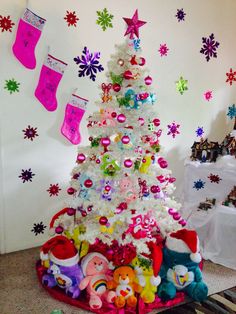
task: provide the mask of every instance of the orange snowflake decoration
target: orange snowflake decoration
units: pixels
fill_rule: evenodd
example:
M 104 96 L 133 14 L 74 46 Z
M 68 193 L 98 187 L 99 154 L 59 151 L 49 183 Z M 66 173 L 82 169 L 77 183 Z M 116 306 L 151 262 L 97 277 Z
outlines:
M 75 11 L 72 12 L 66 11 L 67 13 L 65 17 L 64 18 L 67 22 L 68 23 L 68 27 L 71 26 L 75 26 L 76 28 L 77 24 L 77 20 L 78 22 L 79 18 L 77 18 Z
M 234 80 L 235 82 L 236 80 L 236 71 L 233 71 L 231 67 L 230 69 L 230 72 L 226 73 L 227 78 L 226 83 L 230 82 L 229 83 L 231 86 Z
M 0 27 L 2 30 L 2 32 L 7 31 L 12 32 L 12 30 L 11 30 L 13 25 L 16 25 L 11 21 L 10 16 L 4 17 L 0 15 Z

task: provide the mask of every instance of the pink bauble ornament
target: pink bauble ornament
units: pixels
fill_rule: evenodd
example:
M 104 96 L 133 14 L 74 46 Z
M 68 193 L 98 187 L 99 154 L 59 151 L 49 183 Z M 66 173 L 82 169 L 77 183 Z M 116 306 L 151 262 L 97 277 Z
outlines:
M 163 167 L 163 169 L 168 167 L 168 165 L 167 161 L 164 160 L 159 163 L 159 164 L 162 169 Z
M 124 161 L 124 165 L 127 169 L 128 168 L 132 167 L 133 163 L 131 159 L 127 159 Z
M 72 195 L 77 191 L 73 188 L 71 187 L 67 189 L 67 193 L 70 195 Z
M 169 177 L 169 181 L 170 183 L 174 183 L 176 180 L 176 178 L 172 177 L 170 179 Z
M 96 159 L 96 163 L 99 164 L 101 163 L 100 159 Z
M 160 190 L 159 186 L 157 186 L 153 185 L 152 187 L 151 185 L 151 192 L 155 194 L 155 193 L 159 193 L 160 191 Z
M 102 146 L 106 146 L 105 147 L 109 146 L 111 142 L 109 138 L 107 137 L 105 138 L 101 138 L 101 142 Z
M 113 89 L 115 92 L 119 92 L 121 88 L 121 87 L 118 83 L 114 83 L 116 84 L 113 84 Z
M 173 219 L 177 221 L 178 220 L 181 218 L 181 215 L 177 212 L 173 214 Z
M 86 179 L 84 182 L 84 186 L 87 188 L 91 188 L 93 184 L 93 181 L 90 179 Z
M 175 209 L 171 208 L 169 208 L 168 212 L 171 216 L 172 215 L 175 213 L 176 213 Z
M 146 159 L 144 157 L 142 160 L 142 163 L 146 163 Z
M 131 71 L 129 70 L 128 70 L 123 73 L 123 77 L 128 80 L 131 79 L 133 79 L 133 75 Z
M 55 233 L 60 234 L 62 234 L 64 230 L 65 229 L 61 226 L 57 226 L 55 229 Z
M 105 189 L 108 193 L 111 189 L 111 186 L 107 185 L 106 184 Z
M 154 126 L 158 127 L 160 124 L 160 120 L 158 118 L 154 118 L 152 122 L 154 123 Z
M 86 217 L 87 216 L 87 212 L 83 210 L 82 212 L 81 210 L 81 213 L 82 217 Z
M 117 117 L 117 121 L 120 123 L 124 123 L 126 120 L 126 116 L 123 114 L 119 114 Z
M 106 225 L 108 221 L 107 217 L 103 216 L 101 218 L 100 216 L 99 223 L 102 225 Z
M 121 140 L 123 144 L 127 144 L 131 141 L 130 140 L 129 136 L 126 135 L 122 137 Z
M 67 215 L 69 216 L 73 216 L 74 215 L 76 210 L 73 208 L 67 208 Z
M 187 223 L 186 220 L 182 219 L 177 222 L 184 227 L 184 225 L 185 227 Z
M 117 114 L 116 112 L 112 112 L 111 114 L 112 118 L 116 118 Z
M 152 78 L 149 76 L 147 76 L 144 80 L 146 85 L 151 85 L 152 83 Z
M 87 209 L 88 212 L 91 212 L 93 208 L 92 204 L 91 206 L 88 206 Z
M 78 154 L 77 158 L 77 162 L 79 163 L 83 163 L 85 161 L 86 157 L 83 153 L 79 153 L 81 154 Z
M 139 121 L 140 126 L 143 126 L 145 122 L 144 118 L 140 117 L 139 117 L 138 121 Z

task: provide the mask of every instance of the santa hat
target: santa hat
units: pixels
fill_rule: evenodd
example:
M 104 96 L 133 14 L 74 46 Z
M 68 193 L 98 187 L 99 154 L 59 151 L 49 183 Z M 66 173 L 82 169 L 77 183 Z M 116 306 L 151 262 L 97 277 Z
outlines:
M 106 257 L 101 254 L 101 253 L 96 252 L 93 252 L 89 253 L 85 256 L 83 258 L 81 262 L 81 265 L 82 271 L 85 277 L 87 275 L 86 270 L 88 263 L 95 257 L 100 257 L 98 258 L 102 259 L 109 264 L 109 262 Z
M 190 253 L 190 257 L 192 261 L 196 263 L 200 263 L 201 259 L 201 256 L 199 252 L 199 239 L 197 234 L 196 231 L 192 230 L 185 229 L 181 229 L 176 232 L 172 233 L 167 237 L 166 242 L 166 247 L 171 250 L 181 253 Z
M 77 264 L 79 260 L 79 256 L 77 250 L 74 245 L 69 239 L 64 236 L 59 235 L 61 236 L 56 236 L 53 238 L 49 240 L 42 246 L 40 254 L 40 257 L 42 261 L 46 260 L 50 260 L 56 264 L 62 266 L 72 266 Z
M 73 212 L 72 209 L 68 208 L 65 208 L 55 214 L 52 218 L 50 222 L 49 229 L 49 233 L 52 237 L 55 233 L 55 228 L 56 228 L 55 224 L 56 220 L 57 220 L 63 215 L 72 216 L 71 213 Z
M 143 253 L 142 255 L 146 257 L 147 257 L 152 260 L 152 264 L 153 272 L 154 277 L 157 277 L 161 267 L 163 258 L 163 255 L 161 247 L 153 242 L 148 242 L 147 244 L 149 249 L 151 253 L 152 254 L 147 254 Z

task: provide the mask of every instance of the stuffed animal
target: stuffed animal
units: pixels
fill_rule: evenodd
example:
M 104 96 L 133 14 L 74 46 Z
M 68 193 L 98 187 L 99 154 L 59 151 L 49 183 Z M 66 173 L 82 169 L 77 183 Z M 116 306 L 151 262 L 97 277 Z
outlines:
M 155 293 L 157 292 L 157 288 L 161 281 L 160 275 L 158 275 L 162 262 L 162 251 L 160 247 L 156 245 L 152 242 L 150 242 L 151 255 L 146 258 L 141 256 L 137 256 L 133 259 L 132 264 L 135 270 L 136 276 L 138 282 L 143 288 L 142 293 L 141 291 L 140 297 L 143 299 L 144 303 L 150 303 L 154 302 L 155 298 Z
M 107 282 L 113 278 L 109 274 L 109 263 L 105 256 L 100 253 L 96 252 L 92 252 L 83 257 L 81 263 L 81 267 L 84 275 L 84 279 L 80 282 L 79 287 L 82 290 L 86 289 L 89 296 L 89 304 L 92 309 L 98 309 L 102 307 L 102 299 L 105 299 L 109 303 L 113 303 L 116 295 L 114 291 L 107 291 Z
M 104 154 L 102 158 L 102 163 L 100 169 L 103 170 L 103 174 L 106 176 L 115 176 L 116 172 L 120 170 L 120 168 L 117 164 L 115 159 L 111 159 L 113 158 L 108 154 Z
M 47 241 L 41 248 L 40 257 L 42 261 L 49 260 L 49 267 L 47 270 L 47 274 L 43 274 L 42 281 L 43 285 L 50 287 L 58 286 L 63 289 L 65 289 L 66 294 L 73 298 L 77 298 L 80 293 L 79 285 L 83 277 L 82 270 L 78 264 L 79 260 L 79 256 L 75 247 L 73 243 L 68 239 L 61 235 L 53 238 Z
M 132 267 L 130 266 L 121 266 L 117 268 L 116 268 L 114 272 L 113 273 L 113 280 L 108 282 L 107 285 L 109 289 L 115 289 L 116 293 L 115 301 L 114 302 L 117 308 L 121 308 L 125 306 L 126 302 L 129 307 L 135 307 L 137 303 L 137 299 L 134 294 L 135 292 L 140 293 L 142 290 L 142 286 L 135 282 L 135 273 Z
M 202 279 L 202 274 L 199 265 L 202 256 L 199 253 L 199 240 L 197 234 L 194 230 L 181 229 L 176 232 L 169 235 L 166 240 L 166 245 L 163 250 L 164 262 L 161 269 L 160 275 L 162 279 L 162 283 L 159 287 L 158 292 L 159 297 L 164 301 L 166 301 L 175 297 L 177 291 L 183 291 L 193 299 L 200 302 L 207 298 L 208 290 L 207 286 Z
M 150 166 L 151 166 L 152 162 L 152 155 L 148 154 L 150 155 L 145 155 L 145 156 L 142 161 L 139 168 L 139 172 L 143 174 L 147 174 Z

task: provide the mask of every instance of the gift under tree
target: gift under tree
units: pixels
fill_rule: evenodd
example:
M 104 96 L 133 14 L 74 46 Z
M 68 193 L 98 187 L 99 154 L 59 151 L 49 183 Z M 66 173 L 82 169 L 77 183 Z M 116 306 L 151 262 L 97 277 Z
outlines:
M 71 239 L 78 252 L 84 277 L 79 284 L 80 291 L 86 288 L 90 308 L 94 310 L 103 307 L 103 302 L 113 303 L 119 308 L 126 306 L 135 308 L 137 301 L 136 295 L 140 294 L 141 298 L 145 304 L 154 303 L 161 279 L 158 275 L 162 262 L 162 250 L 163 240 L 173 232 L 183 228 L 186 223 L 178 212 L 180 205 L 170 196 L 174 189 L 175 178 L 172 177 L 167 161 L 162 157 L 159 139 L 161 135 L 160 121 L 157 113 L 156 96 L 151 87 L 152 79 L 145 68 L 146 61 L 141 52 L 138 29 L 145 23 L 138 20 L 137 10 L 132 19 L 124 19 L 128 25 L 126 33 L 129 37 L 124 44 L 116 47 L 116 52 L 108 63 L 107 82 L 102 84 L 101 99 L 97 101 L 98 111 L 88 117 L 88 129 L 90 145 L 86 147 L 79 146 L 76 165 L 72 171 L 72 176 L 68 193 L 72 196 L 68 206 L 55 215 L 52 219 L 50 225 L 50 233 L 59 237 L 56 242 L 63 243 L 63 237 Z M 47 242 L 41 252 L 41 259 L 47 268 L 46 262 L 55 245 L 50 246 Z M 66 257 L 61 260 L 57 256 L 56 261 L 63 266 L 70 258 Z M 72 297 L 78 297 L 79 291 L 67 288 Z M 111 264 L 116 268 L 114 272 L 108 270 Z M 176 295 L 165 293 L 172 300 Z M 197 253 L 196 250 L 191 252 L 186 247 L 186 252 Z M 125 277 L 123 284 L 123 276 L 128 276 L 128 282 Z M 51 261 L 55 262 L 54 254 Z M 96 284 L 100 286 L 95 288 Z

